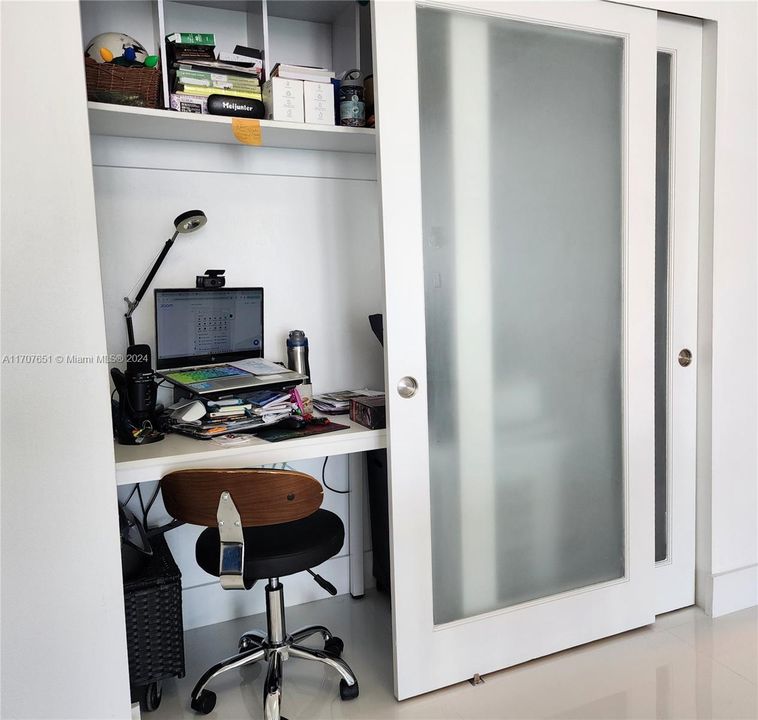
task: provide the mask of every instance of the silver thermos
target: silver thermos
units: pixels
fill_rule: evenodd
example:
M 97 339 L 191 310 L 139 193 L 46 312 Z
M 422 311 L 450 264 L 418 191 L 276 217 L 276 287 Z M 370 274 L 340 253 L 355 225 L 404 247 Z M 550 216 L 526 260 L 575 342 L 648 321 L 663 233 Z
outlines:
M 310 372 L 308 354 L 308 340 L 303 330 L 291 330 L 287 340 L 287 351 L 288 365 L 289 369 L 306 376 L 305 384 L 310 383 Z

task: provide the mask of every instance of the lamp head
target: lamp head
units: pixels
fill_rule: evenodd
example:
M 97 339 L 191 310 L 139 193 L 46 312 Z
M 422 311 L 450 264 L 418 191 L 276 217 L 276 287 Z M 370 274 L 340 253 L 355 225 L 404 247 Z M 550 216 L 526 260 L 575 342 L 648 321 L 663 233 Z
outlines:
M 193 232 L 203 226 L 207 223 L 207 218 L 203 211 L 199 210 L 190 210 L 179 215 L 174 222 L 177 234 L 184 234 Z

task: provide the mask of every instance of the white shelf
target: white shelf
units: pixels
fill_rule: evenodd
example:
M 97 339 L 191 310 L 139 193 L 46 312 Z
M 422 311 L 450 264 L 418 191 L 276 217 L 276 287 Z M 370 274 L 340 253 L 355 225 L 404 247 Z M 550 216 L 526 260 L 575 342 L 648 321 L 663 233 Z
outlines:
M 88 102 L 90 131 L 92 135 L 231 144 L 239 144 L 232 131 L 232 118 L 125 106 L 94 102 Z M 375 129 L 316 125 L 260 120 L 262 131 L 262 146 L 270 147 L 375 154 Z

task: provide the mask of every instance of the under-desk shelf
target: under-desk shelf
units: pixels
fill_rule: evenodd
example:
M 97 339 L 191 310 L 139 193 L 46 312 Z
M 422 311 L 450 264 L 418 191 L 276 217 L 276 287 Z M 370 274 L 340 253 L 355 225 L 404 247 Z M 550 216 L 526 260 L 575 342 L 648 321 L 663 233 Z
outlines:
M 239 144 L 232 131 L 232 118 L 219 116 L 203 115 L 158 109 L 149 109 L 94 102 L 88 102 L 90 133 L 94 135 L 230 144 Z M 263 147 L 268 147 L 375 154 L 375 130 L 370 128 L 355 128 L 260 120 Z

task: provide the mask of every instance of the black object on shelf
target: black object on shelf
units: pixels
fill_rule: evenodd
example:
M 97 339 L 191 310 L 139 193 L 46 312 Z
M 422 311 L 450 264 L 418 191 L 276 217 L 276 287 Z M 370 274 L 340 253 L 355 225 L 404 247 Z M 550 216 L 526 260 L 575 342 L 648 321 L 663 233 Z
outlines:
M 139 700 L 143 711 L 155 710 L 161 702 L 161 681 L 174 676 L 181 678 L 185 675 L 181 583 L 181 575 L 162 534 L 151 538 L 153 554 L 140 576 L 124 583 L 124 596 L 129 670 L 132 701 Z
M 391 589 L 389 547 L 389 506 L 387 464 L 387 454 L 386 449 L 367 451 L 367 473 L 372 543 L 373 571 L 377 589 L 382 592 L 389 593 Z M 382 345 L 384 337 L 382 314 L 372 314 L 368 318 L 372 330 Z
M 119 502 L 119 520 L 121 543 L 121 556 L 123 581 L 129 581 L 141 573 L 144 566 L 152 555 L 152 549 L 146 533 L 141 523 L 127 507 Z
M 380 592 L 389 593 L 391 589 L 390 569 L 389 534 L 389 505 L 387 471 L 387 453 L 385 449 L 367 451 L 367 473 L 372 543 L 373 573 L 376 583 L 376 587 Z

